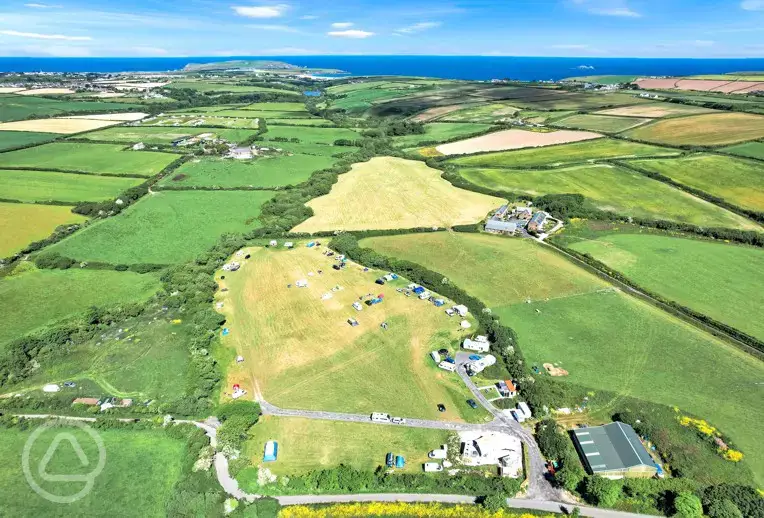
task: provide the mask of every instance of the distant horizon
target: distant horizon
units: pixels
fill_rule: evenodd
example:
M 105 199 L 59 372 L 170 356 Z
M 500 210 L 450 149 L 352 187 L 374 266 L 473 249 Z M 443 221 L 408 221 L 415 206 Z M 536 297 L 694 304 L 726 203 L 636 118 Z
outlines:
M 707 57 L 677 56 L 661 57 L 639 56 L 594 56 L 590 55 L 570 56 L 519 54 L 410 54 L 379 53 L 370 54 L 330 53 L 326 54 L 240 55 L 205 55 L 201 54 L 195 55 L 131 56 L 108 55 L 100 56 L 60 56 L 32 55 L 24 56 L 0 55 L 0 59 L 20 59 L 81 60 L 118 59 L 139 59 L 152 60 L 175 59 L 191 59 L 195 58 L 212 59 L 219 61 L 226 61 L 232 58 L 240 59 L 245 58 L 270 59 L 278 58 L 281 62 L 288 58 L 354 57 L 368 58 L 373 57 L 417 57 L 436 58 L 440 57 L 449 58 L 457 57 L 462 58 L 520 58 L 543 59 L 585 59 L 608 60 L 621 60 L 625 59 L 662 61 L 669 60 L 691 60 L 702 61 L 759 60 L 764 61 L 764 56 L 726 57 Z

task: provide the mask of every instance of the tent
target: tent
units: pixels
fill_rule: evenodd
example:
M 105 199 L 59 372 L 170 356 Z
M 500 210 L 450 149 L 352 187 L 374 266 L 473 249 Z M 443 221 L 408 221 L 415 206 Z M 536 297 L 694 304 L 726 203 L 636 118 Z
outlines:
M 264 449 L 263 462 L 273 462 L 277 460 L 278 452 L 278 442 L 271 440 L 266 443 Z

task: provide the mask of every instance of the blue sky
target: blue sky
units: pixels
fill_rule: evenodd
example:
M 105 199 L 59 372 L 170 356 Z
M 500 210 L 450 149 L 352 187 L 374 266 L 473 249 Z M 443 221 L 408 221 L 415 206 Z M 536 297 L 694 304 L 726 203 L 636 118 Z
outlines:
M 196 56 L 356 54 L 499 55 L 622 57 L 764 57 L 764 0 L 471 0 L 467 1 L 401 0 L 276 0 L 270 3 L 244 0 L 3 0 L 0 6 L 0 56 Z

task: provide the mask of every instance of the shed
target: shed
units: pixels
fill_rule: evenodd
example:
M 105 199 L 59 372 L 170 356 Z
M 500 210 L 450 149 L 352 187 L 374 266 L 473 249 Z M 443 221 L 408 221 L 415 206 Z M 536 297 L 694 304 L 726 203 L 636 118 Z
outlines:
M 587 469 L 590 473 L 613 479 L 622 478 L 648 478 L 656 475 L 657 467 L 654 461 L 640 441 L 638 436 L 632 427 L 627 424 L 618 421 L 604 425 L 577 429 L 573 433 L 574 443 Z
M 273 462 L 277 460 L 278 452 L 278 442 L 271 440 L 266 443 L 264 449 L 263 462 Z

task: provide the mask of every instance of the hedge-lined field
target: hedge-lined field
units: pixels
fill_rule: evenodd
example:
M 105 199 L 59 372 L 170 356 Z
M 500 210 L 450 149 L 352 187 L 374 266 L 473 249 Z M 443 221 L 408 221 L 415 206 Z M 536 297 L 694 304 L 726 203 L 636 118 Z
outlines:
M 688 145 L 711 146 L 727 145 L 764 137 L 764 116 L 744 113 L 722 113 L 718 114 L 708 114 L 671 119 L 667 119 L 633 129 L 624 134 L 630 138 L 672 145 Z
M 147 196 L 118 215 L 99 222 L 53 246 L 50 250 L 78 260 L 99 261 L 116 264 L 155 263 L 165 264 L 186 262 L 211 247 L 224 232 L 241 232 L 257 228 L 261 205 L 274 195 L 269 191 L 174 192 L 164 191 Z
M 604 164 L 593 164 L 546 170 L 525 170 L 468 168 L 458 170 L 463 178 L 476 185 L 500 191 L 519 192 L 532 196 L 551 194 L 579 193 L 585 196 L 601 209 L 612 210 L 624 215 L 674 221 L 712 227 L 728 227 L 749 230 L 762 228 L 750 220 L 692 196 L 666 184 L 629 170 Z
M 424 125 L 425 130 L 425 134 L 414 134 L 396 137 L 393 138 L 394 146 L 403 148 L 419 146 L 423 143 L 430 142 L 444 142 L 452 139 L 461 138 L 465 138 L 488 131 L 493 126 L 490 124 L 482 124 L 465 122 L 463 123 L 431 123 Z
M 724 151 L 745 157 L 757 158 L 763 160 L 764 160 L 764 142 L 750 142 L 736 145 L 722 149 Z
M 35 169 L 50 169 L 67 170 L 98 174 L 153 176 L 180 157 L 176 154 L 148 151 L 131 151 L 118 144 L 99 144 L 64 142 L 57 142 L 0 154 L 0 167 L 23 167 Z
M 278 138 L 297 139 L 302 143 L 309 143 L 332 144 L 337 140 L 344 139 L 354 141 L 362 139 L 360 134 L 352 130 L 344 128 L 323 128 L 305 127 L 283 126 L 268 126 L 268 132 L 262 136 L 267 141 L 273 141 Z
M 691 156 L 672 159 L 634 160 L 627 163 L 640 169 L 661 174 L 690 187 L 703 191 L 723 199 L 732 204 L 755 211 L 764 212 L 764 163 L 715 155 L 693 155 Z
M 56 139 L 60 135 L 49 133 L 10 131 L 0 131 L 0 151 L 6 150 L 33 144 L 37 144 L 47 142 Z
M 20 120 L 33 116 L 40 117 L 50 117 L 72 112 L 83 111 L 108 113 L 115 109 L 126 110 L 132 108 L 139 108 L 139 105 L 119 104 L 104 102 L 57 100 L 41 97 L 9 94 L 0 96 L 0 122 Z
M 143 179 L 70 174 L 47 171 L 11 170 L 0 169 L 0 182 L 2 186 L 2 197 L 25 202 L 60 201 L 73 203 L 88 201 L 99 201 L 114 198 L 126 189 L 142 183 Z
M 270 93 L 284 95 L 292 95 L 297 96 L 301 93 L 296 91 L 254 86 L 209 82 L 203 81 L 177 81 L 168 85 L 167 88 L 172 89 L 181 89 L 186 88 L 195 90 L 201 92 L 219 92 L 242 93 Z
M 253 130 L 241 129 L 226 129 L 198 127 L 194 128 L 172 127 L 166 127 L 121 126 L 80 135 L 76 137 L 96 141 L 135 143 L 141 142 L 148 144 L 169 145 L 175 140 L 207 133 L 211 133 L 232 142 L 240 142 L 257 133 Z
M 172 174 L 163 179 L 160 185 L 170 187 L 192 187 L 196 186 L 229 188 L 242 187 L 250 187 L 271 188 L 298 184 L 307 180 L 314 171 L 332 167 L 339 159 L 330 157 L 294 154 L 279 156 L 257 158 L 253 160 L 237 160 L 214 158 L 197 159 L 185 163 Z
M 643 118 L 610 116 L 586 114 L 578 114 L 555 121 L 555 125 L 570 128 L 580 129 L 605 133 L 618 133 L 648 122 L 652 119 Z
M 57 226 L 84 222 L 87 218 L 71 212 L 72 207 L 68 206 L 36 205 L 0 202 L 0 249 L 0 257 L 8 257 L 19 251 L 32 242 L 41 240 L 49 236 Z

